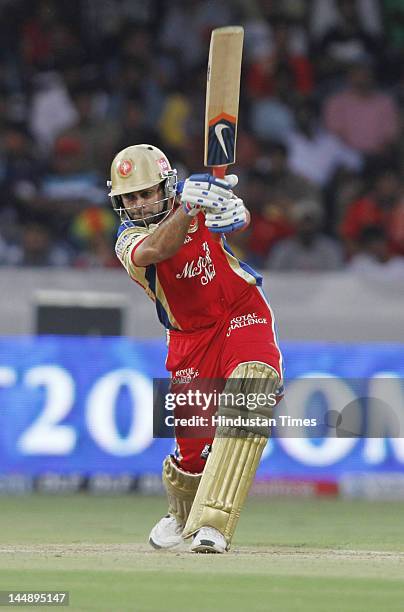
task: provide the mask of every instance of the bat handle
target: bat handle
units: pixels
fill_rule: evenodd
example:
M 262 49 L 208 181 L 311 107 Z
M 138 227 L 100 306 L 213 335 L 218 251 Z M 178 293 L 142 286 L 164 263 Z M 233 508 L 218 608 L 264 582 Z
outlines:
M 227 169 L 227 166 L 223 166 L 219 167 L 214 167 L 213 170 L 213 177 L 214 175 L 217 179 L 218 178 L 224 179 Z
M 224 179 L 227 170 L 227 166 L 222 166 L 220 167 L 213 167 L 212 172 L 214 177 Z M 215 242 L 220 242 L 221 240 L 221 234 L 217 233 L 212 233 L 213 240 L 217 241 Z

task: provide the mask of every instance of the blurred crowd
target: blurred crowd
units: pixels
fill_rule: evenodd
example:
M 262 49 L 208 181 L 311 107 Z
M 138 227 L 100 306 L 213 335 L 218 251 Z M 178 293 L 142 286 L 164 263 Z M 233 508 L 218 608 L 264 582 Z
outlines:
M 110 208 L 106 185 L 112 158 L 123 147 L 139 143 L 152 143 L 164 150 L 181 177 L 203 170 L 203 132 L 207 57 L 211 29 L 224 25 L 242 24 L 245 36 L 236 165 L 231 169 L 239 175 L 239 191 L 253 215 L 249 230 L 232 237 L 232 246 L 244 260 L 263 269 L 317 271 L 350 268 L 361 272 L 381 269 L 385 275 L 404 274 L 404 4 L 402 0 L 73 0 L 0 0 L 0 265 L 20 266 L 120 267 L 113 251 L 118 220 Z

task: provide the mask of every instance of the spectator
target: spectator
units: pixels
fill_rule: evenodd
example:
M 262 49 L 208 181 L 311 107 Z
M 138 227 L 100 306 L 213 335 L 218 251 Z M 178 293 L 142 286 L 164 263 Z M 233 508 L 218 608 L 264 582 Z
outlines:
M 121 266 L 115 254 L 114 246 L 117 228 L 116 217 L 111 210 L 90 208 L 83 211 L 74 219 L 71 230 L 72 239 L 79 248 L 79 253 L 74 262 L 74 266 L 80 268 L 97 268 L 101 267 L 112 268 L 117 268 Z
M 247 71 L 246 80 L 249 93 L 255 98 L 273 96 L 277 88 L 276 83 L 276 77 L 280 75 L 280 68 L 285 67 L 291 71 L 296 88 L 299 93 L 306 95 L 312 92 L 313 86 L 313 70 L 310 60 L 302 53 L 293 52 L 290 39 L 290 28 L 288 20 L 281 18 L 272 23 L 272 41 L 266 46 L 262 45 L 254 60 Z
M 275 242 L 293 234 L 294 230 L 290 217 L 291 208 L 295 202 L 305 199 L 312 199 L 320 203 L 320 194 L 315 185 L 306 179 L 292 172 L 288 166 L 288 148 L 283 143 L 271 142 L 267 143 L 263 142 L 261 146 L 261 156 L 257 159 L 255 172 L 248 182 L 246 197 L 253 213 L 249 238 L 248 247 L 252 257 L 251 262 L 258 266 L 263 266 Z
M 114 153 L 120 133 L 120 125 L 114 120 L 105 121 L 104 117 L 98 116 L 96 107 L 97 95 L 93 89 L 83 83 L 71 96 L 75 109 L 77 119 L 72 125 L 58 133 L 58 141 L 63 138 L 74 140 L 78 144 L 80 151 L 76 153 L 76 170 L 83 172 L 98 172 L 103 176 L 107 174 L 109 160 Z
M 289 154 L 289 149 L 287 145 L 281 142 L 271 142 L 263 141 L 261 144 L 261 154 L 256 163 L 256 169 L 266 175 L 267 191 L 270 198 L 280 196 L 292 203 L 296 200 L 300 200 L 309 198 L 318 200 L 320 197 L 319 192 L 315 184 L 308 179 L 291 170 L 288 162 Z
M 341 139 L 349 146 L 367 155 L 380 155 L 388 153 L 391 147 L 399 137 L 399 114 L 397 106 L 392 96 L 377 89 L 375 85 L 373 72 L 369 64 L 353 64 L 348 73 L 348 85 L 344 90 L 329 97 L 326 101 L 324 111 L 324 120 L 326 128 Z
M 334 4 L 336 11 L 335 17 L 313 50 L 315 55 L 319 58 L 318 62 L 319 74 L 322 79 L 342 77 L 345 70 L 353 63 L 361 61 L 366 56 L 375 62 L 379 56 L 379 40 L 374 31 L 372 33 L 365 28 L 363 17 L 359 12 L 358 3 L 351 0 L 337 0 Z
M 21 245 L 11 245 L 6 263 L 10 265 L 15 265 L 27 267 L 69 266 L 72 262 L 72 258 L 68 248 L 59 243 L 55 243 L 52 239 L 49 229 L 44 225 L 33 223 L 29 223 L 22 227 Z
M 295 204 L 292 210 L 291 216 L 295 223 L 296 235 L 279 242 L 274 246 L 267 263 L 270 269 L 276 271 L 327 271 L 340 269 L 343 264 L 342 250 L 337 241 L 321 233 L 322 211 L 318 204 L 314 201 L 307 200 Z
M 246 196 L 252 215 L 252 219 L 248 233 L 244 233 L 246 237 L 246 242 L 243 246 L 247 253 L 247 258 L 249 263 L 260 267 L 264 266 L 269 253 L 276 242 L 284 238 L 291 236 L 294 232 L 293 225 L 288 214 L 289 201 L 282 198 L 282 194 L 274 198 L 270 196 L 268 188 L 268 179 L 265 173 L 255 171 L 249 176 L 246 192 Z
M 0 265 L 3 266 L 18 265 L 20 258 L 20 248 L 15 245 L 8 243 L 4 236 L 0 232 Z
M 163 106 L 166 93 L 164 79 L 160 78 L 161 72 L 151 56 L 147 62 L 135 60 L 131 57 L 123 56 L 117 63 L 111 79 L 110 108 L 109 115 L 114 119 L 120 120 L 123 116 L 125 111 L 125 106 L 128 99 L 136 98 L 141 102 L 147 126 L 155 127 L 156 118 L 160 116 Z
M 289 67 L 285 66 L 280 66 L 274 74 L 274 87 L 272 96 L 252 98 L 250 117 L 251 127 L 256 137 L 271 140 L 286 141 L 294 126 L 295 122 L 293 108 L 296 101 L 296 88 L 295 77 Z
M 382 7 L 384 15 L 385 31 L 386 40 L 388 40 L 390 48 L 393 52 L 400 53 L 404 48 L 404 6 L 401 0 L 383 0 Z
M 115 151 L 121 150 L 126 147 L 132 145 L 133 142 L 139 143 L 158 142 L 158 137 L 153 128 L 149 127 L 146 122 L 144 106 L 141 97 L 137 95 L 127 97 L 124 103 L 122 115 L 120 121 L 116 123 L 119 127 L 118 137 L 114 147 Z
M 359 26 L 362 31 L 378 36 L 381 34 L 382 25 L 379 4 L 378 0 L 347 0 L 340 2 L 337 0 L 311 0 L 310 5 L 310 30 L 311 34 L 314 39 L 321 39 L 331 29 L 339 25 L 343 21 L 352 17 Z M 383 0 L 383 3 L 388 2 L 390 0 Z M 401 0 L 395 0 L 399 3 Z
M 51 65 L 54 48 L 53 31 L 58 22 L 56 3 L 51 0 L 41 0 L 37 3 L 35 14 L 24 23 L 21 29 L 20 40 L 22 56 L 26 65 L 45 69 L 49 69 Z
M 385 231 L 391 253 L 404 255 L 404 207 L 402 187 L 399 176 L 392 166 L 379 170 L 373 179 L 371 189 L 361 197 L 350 204 L 343 218 L 341 228 L 341 235 L 345 241 L 347 253 L 351 256 L 358 252 L 362 233 L 367 226 L 376 226 Z
M 179 87 L 169 92 L 163 107 L 159 122 L 159 131 L 164 143 L 170 147 L 180 147 L 184 145 L 189 135 L 187 130 L 193 110 L 191 104 L 191 100 L 187 93 L 187 85 L 184 85 L 182 92 Z
M 160 43 L 165 51 L 174 52 L 184 69 L 192 69 L 205 59 L 206 44 L 209 39 L 211 29 L 237 22 L 234 18 L 235 3 L 218 0 L 213 3 L 196 0 L 179 0 L 168 4 L 167 13 L 161 29 Z
M 237 139 L 237 167 L 236 171 L 239 178 L 240 189 L 243 191 L 244 184 L 248 182 L 248 178 L 251 168 L 255 168 L 262 153 L 262 147 L 260 142 L 254 137 L 252 133 L 241 126 L 238 128 Z M 241 231 L 240 235 L 244 233 Z
M 100 175 L 95 172 L 81 172 L 80 168 L 82 152 L 82 145 L 79 139 L 63 136 L 56 141 L 52 156 L 52 160 L 47 172 L 43 176 L 40 187 L 41 208 L 48 214 L 48 224 L 57 235 L 61 237 L 65 236 L 70 223 L 75 215 L 88 206 L 101 206 L 106 203 L 106 192 Z
M 296 129 L 292 131 L 288 138 L 289 154 L 288 162 L 291 170 L 311 181 L 321 188 L 331 181 L 337 169 L 341 167 L 356 171 L 360 170 L 362 165 L 361 155 L 348 146 L 321 126 L 318 120 L 319 112 L 313 100 L 305 99 L 298 107 L 296 113 Z
M 5 128 L 0 138 L 1 146 L 0 160 L 1 170 L 1 179 L 0 183 L 2 195 L 3 196 L 0 211 L 7 233 L 13 233 L 15 225 L 19 222 L 36 219 L 36 202 L 39 182 L 41 177 L 42 167 L 35 155 L 31 136 L 24 125 L 9 123 Z
M 79 268 L 120 268 L 119 261 L 118 262 L 114 248 L 114 240 L 103 233 L 95 234 L 88 239 L 86 248 L 77 257 L 74 262 L 74 267 Z
M 370 225 L 363 228 L 360 234 L 358 242 L 358 250 L 349 263 L 348 270 L 362 274 L 382 274 L 384 278 L 388 277 L 391 278 L 400 277 L 404 281 L 404 257 L 400 256 L 392 256 L 386 234 L 382 227 L 375 225 Z
M 76 122 L 78 118 L 77 112 L 71 99 L 65 83 L 61 76 L 56 72 L 39 73 L 34 79 L 34 92 L 31 101 L 29 113 L 29 127 L 36 141 L 36 144 L 39 150 L 44 156 L 49 155 L 56 137 L 62 130 L 72 126 Z

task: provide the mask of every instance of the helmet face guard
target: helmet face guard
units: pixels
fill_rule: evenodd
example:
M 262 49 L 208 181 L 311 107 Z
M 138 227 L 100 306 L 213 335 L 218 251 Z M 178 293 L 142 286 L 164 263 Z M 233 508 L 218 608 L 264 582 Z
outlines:
M 169 214 L 173 208 L 177 184 L 177 171 L 171 168 L 168 160 L 162 151 L 150 145 L 136 145 L 127 148 L 117 154 L 111 165 L 111 180 L 106 183 L 111 189 L 109 194 L 114 211 L 118 214 L 122 223 L 127 223 L 131 225 L 146 227 L 150 224 L 157 224 L 162 222 Z M 163 197 L 158 196 L 157 200 L 151 204 L 129 206 L 124 204 L 122 196 L 134 192 L 146 190 L 161 184 Z M 158 208 L 155 212 L 143 213 L 146 206 L 150 210 L 150 206 Z M 132 209 L 141 214 L 139 218 L 133 218 L 131 214 Z M 160 210 L 162 202 L 164 207 Z

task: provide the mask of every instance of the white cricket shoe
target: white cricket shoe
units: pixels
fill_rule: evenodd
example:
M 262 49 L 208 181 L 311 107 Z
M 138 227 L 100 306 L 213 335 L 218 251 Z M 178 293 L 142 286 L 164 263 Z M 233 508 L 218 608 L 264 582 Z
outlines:
M 195 535 L 190 548 L 191 552 L 202 553 L 224 553 L 227 549 L 227 543 L 224 537 L 217 529 L 210 527 L 202 527 Z
M 178 546 L 184 542 L 183 537 L 182 539 L 183 526 L 179 524 L 174 516 L 168 514 L 161 519 L 152 529 L 149 536 L 149 544 L 156 549 L 166 549 Z

